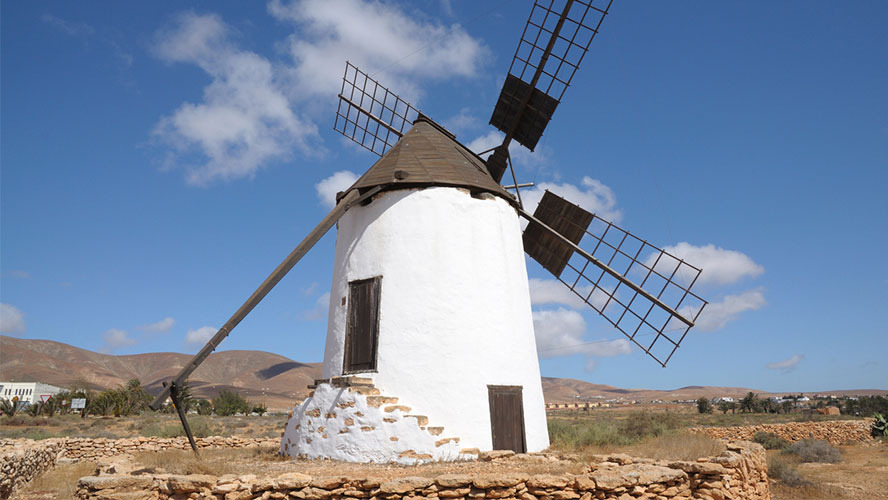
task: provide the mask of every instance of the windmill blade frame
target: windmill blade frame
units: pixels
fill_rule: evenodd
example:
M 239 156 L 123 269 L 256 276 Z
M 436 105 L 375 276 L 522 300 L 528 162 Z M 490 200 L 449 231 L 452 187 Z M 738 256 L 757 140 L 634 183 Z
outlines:
M 611 6 L 613 0 L 535 0 L 511 64 L 504 84 L 490 120 L 491 124 L 506 134 L 502 145 L 505 149 L 513 139 L 533 151 L 558 105 L 562 99 Z M 494 164 L 502 163 L 502 159 L 494 153 Z
M 546 190 L 533 216 L 522 209 L 518 212 L 530 222 L 523 236 L 526 252 L 552 274 L 585 304 L 590 306 L 646 353 L 665 367 L 708 302 L 691 291 L 701 272 L 698 268 L 613 224 Z M 587 252 L 580 246 L 585 240 L 595 247 Z M 644 338 L 649 336 L 655 337 L 648 343 Z M 636 276 L 638 284 L 627 276 Z M 597 229 L 588 230 L 593 223 Z
M 406 101 L 352 64 L 347 60 L 334 123 L 334 130 L 381 157 L 403 136 L 405 128 L 412 124 L 421 113 Z

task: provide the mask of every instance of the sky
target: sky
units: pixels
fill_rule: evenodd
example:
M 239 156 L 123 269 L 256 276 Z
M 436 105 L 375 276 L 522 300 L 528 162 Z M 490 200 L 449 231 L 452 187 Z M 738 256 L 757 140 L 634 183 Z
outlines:
M 1 2 L 0 18 L 0 333 L 22 338 L 54 340 L 105 353 L 196 352 L 329 210 L 336 195 L 377 159 L 333 130 L 333 120 L 346 59 L 379 80 L 480 153 L 502 136 L 487 124 L 531 7 L 521 1 L 321 2 L 274 0 L 263 2 Z M 532 260 L 527 258 L 535 330 L 542 374 L 622 387 L 668 389 L 692 385 L 742 386 L 773 392 L 887 388 L 888 236 L 888 43 L 886 2 L 629 2 L 616 0 L 534 153 L 512 147 L 518 180 L 537 184 L 523 194 L 532 205 L 547 188 L 704 269 L 695 291 L 710 303 L 666 368 L 655 363 L 588 307 L 575 302 Z M 235 330 L 219 349 L 262 349 L 305 362 L 322 361 L 335 236 L 332 230 Z

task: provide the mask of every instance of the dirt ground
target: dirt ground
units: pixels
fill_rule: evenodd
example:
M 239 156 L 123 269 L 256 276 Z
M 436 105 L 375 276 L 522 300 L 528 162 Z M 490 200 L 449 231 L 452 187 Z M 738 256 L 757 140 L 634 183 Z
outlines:
M 531 474 L 546 473 L 580 473 L 584 451 L 572 454 L 581 460 L 551 460 L 533 455 L 493 462 L 446 463 L 415 466 L 345 464 L 328 461 L 301 461 L 279 457 L 274 449 L 243 449 L 239 450 L 205 450 L 198 461 L 190 452 L 176 451 L 138 454 L 130 459 L 128 466 L 178 474 L 201 473 L 217 475 L 254 473 L 265 477 L 286 472 L 300 472 L 314 476 L 363 475 L 390 478 L 405 476 L 434 476 L 447 473 L 497 473 L 518 470 Z M 835 464 L 799 464 L 797 472 L 812 485 L 792 488 L 772 480 L 771 489 L 774 500 L 839 500 L 888 499 L 888 443 L 842 447 L 842 461 Z M 138 435 L 167 437 L 178 432 L 179 423 L 175 415 L 151 415 L 115 419 L 91 417 L 87 419 L 57 417 L 53 421 L 40 423 L 25 420 L 15 425 L 0 425 L 0 437 L 24 437 L 37 438 L 69 436 L 82 437 L 128 437 Z M 47 472 L 19 491 L 13 498 L 23 500 L 53 500 L 73 498 L 77 479 L 94 473 L 104 463 L 64 463 Z M 259 417 L 189 417 L 192 425 L 211 435 L 246 436 L 278 436 L 287 416 Z M 624 452 L 638 456 L 665 458 L 661 453 L 672 454 L 690 448 L 687 438 L 672 434 L 628 445 L 589 449 L 590 453 Z M 682 428 L 703 423 L 729 425 L 761 423 L 766 417 L 723 415 L 700 416 L 683 408 L 658 408 L 662 412 L 676 415 Z M 602 424 L 612 424 L 635 418 L 638 408 L 629 408 L 623 411 L 612 409 L 606 411 L 561 413 L 550 418 L 575 419 Z M 708 443 L 696 443 L 702 453 L 709 453 Z
M 842 461 L 834 464 L 814 463 L 800 464 L 797 469 L 803 478 L 813 483 L 812 485 L 791 488 L 772 480 L 771 487 L 773 500 L 836 500 L 843 499 L 863 500 L 888 499 L 888 444 L 874 444 L 872 445 L 859 445 L 839 447 L 842 452 Z

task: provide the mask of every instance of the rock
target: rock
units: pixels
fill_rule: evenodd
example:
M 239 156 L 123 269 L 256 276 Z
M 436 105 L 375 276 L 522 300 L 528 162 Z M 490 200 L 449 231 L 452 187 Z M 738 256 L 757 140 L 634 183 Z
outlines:
M 432 483 L 432 480 L 428 478 L 418 477 L 404 477 L 380 484 L 379 488 L 382 493 L 397 494 L 401 494 L 424 488 L 428 486 Z
M 519 473 L 509 473 L 491 474 L 479 474 L 474 477 L 472 483 L 475 487 L 480 489 L 501 488 L 507 488 L 515 486 L 528 480 L 528 475 Z
M 466 474 L 445 474 L 437 477 L 435 480 L 438 485 L 447 488 L 451 488 L 462 487 L 471 484 L 473 481 L 473 476 Z
M 563 476 L 557 476 L 545 474 L 538 474 L 530 477 L 527 481 L 527 486 L 535 488 L 564 488 L 569 482 L 567 478 Z
M 89 476 L 81 478 L 78 482 L 78 488 L 86 488 L 92 490 L 105 490 L 112 489 L 116 490 L 137 489 L 147 489 L 153 484 L 153 478 L 148 477 L 124 475 L 111 475 L 109 476 Z
M 299 473 L 292 472 L 282 474 L 277 477 L 274 482 L 276 489 L 293 489 L 302 488 L 309 485 L 312 480 L 311 476 Z
M 186 493 L 197 492 L 204 488 L 211 488 L 216 484 L 217 478 L 214 476 L 198 474 L 190 475 L 170 475 L 167 480 L 170 489 L 175 493 Z
M 513 456 L 516 452 L 509 450 L 494 450 L 488 451 L 480 452 L 479 458 L 484 461 L 489 461 L 496 460 Z

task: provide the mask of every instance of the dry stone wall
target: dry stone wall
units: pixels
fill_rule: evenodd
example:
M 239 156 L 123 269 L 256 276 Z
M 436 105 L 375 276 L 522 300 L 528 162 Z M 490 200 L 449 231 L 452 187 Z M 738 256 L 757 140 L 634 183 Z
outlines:
M 63 440 L 49 439 L 36 442 L 27 440 L 13 441 L 5 441 L 0 444 L 0 498 L 9 498 L 14 489 L 29 481 L 47 469 L 53 466 L 64 451 Z
M 214 500 L 281 499 L 321 499 L 343 500 L 363 498 L 394 500 L 421 498 L 460 499 L 580 500 L 689 499 L 722 500 L 726 499 L 769 500 L 765 452 L 760 445 L 747 442 L 730 442 L 726 451 L 718 456 L 691 462 L 660 462 L 634 459 L 626 455 L 597 456 L 580 474 L 548 475 L 531 475 L 513 472 L 498 474 L 445 474 L 434 477 L 403 477 L 391 480 L 362 476 L 315 477 L 295 472 L 269 477 L 227 475 L 223 476 L 154 474 L 89 476 L 79 480 L 77 497 L 86 500 L 108 499 L 210 499 Z M 509 453 L 500 453 L 498 457 L 506 457 Z
M 741 440 L 751 440 L 757 432 L 772 433 L 791 442 L 809 438 L 823 440 L 835 445 L 860 442 L 868 442 L 872 440 L 870 433 L 870 420 L 841 420 L 839 421 L 807 422 L 795 422 L 779 424 L 765 424 L 749 426 L 725 427 L 697 427 L 690 430 L 718 439 Z

